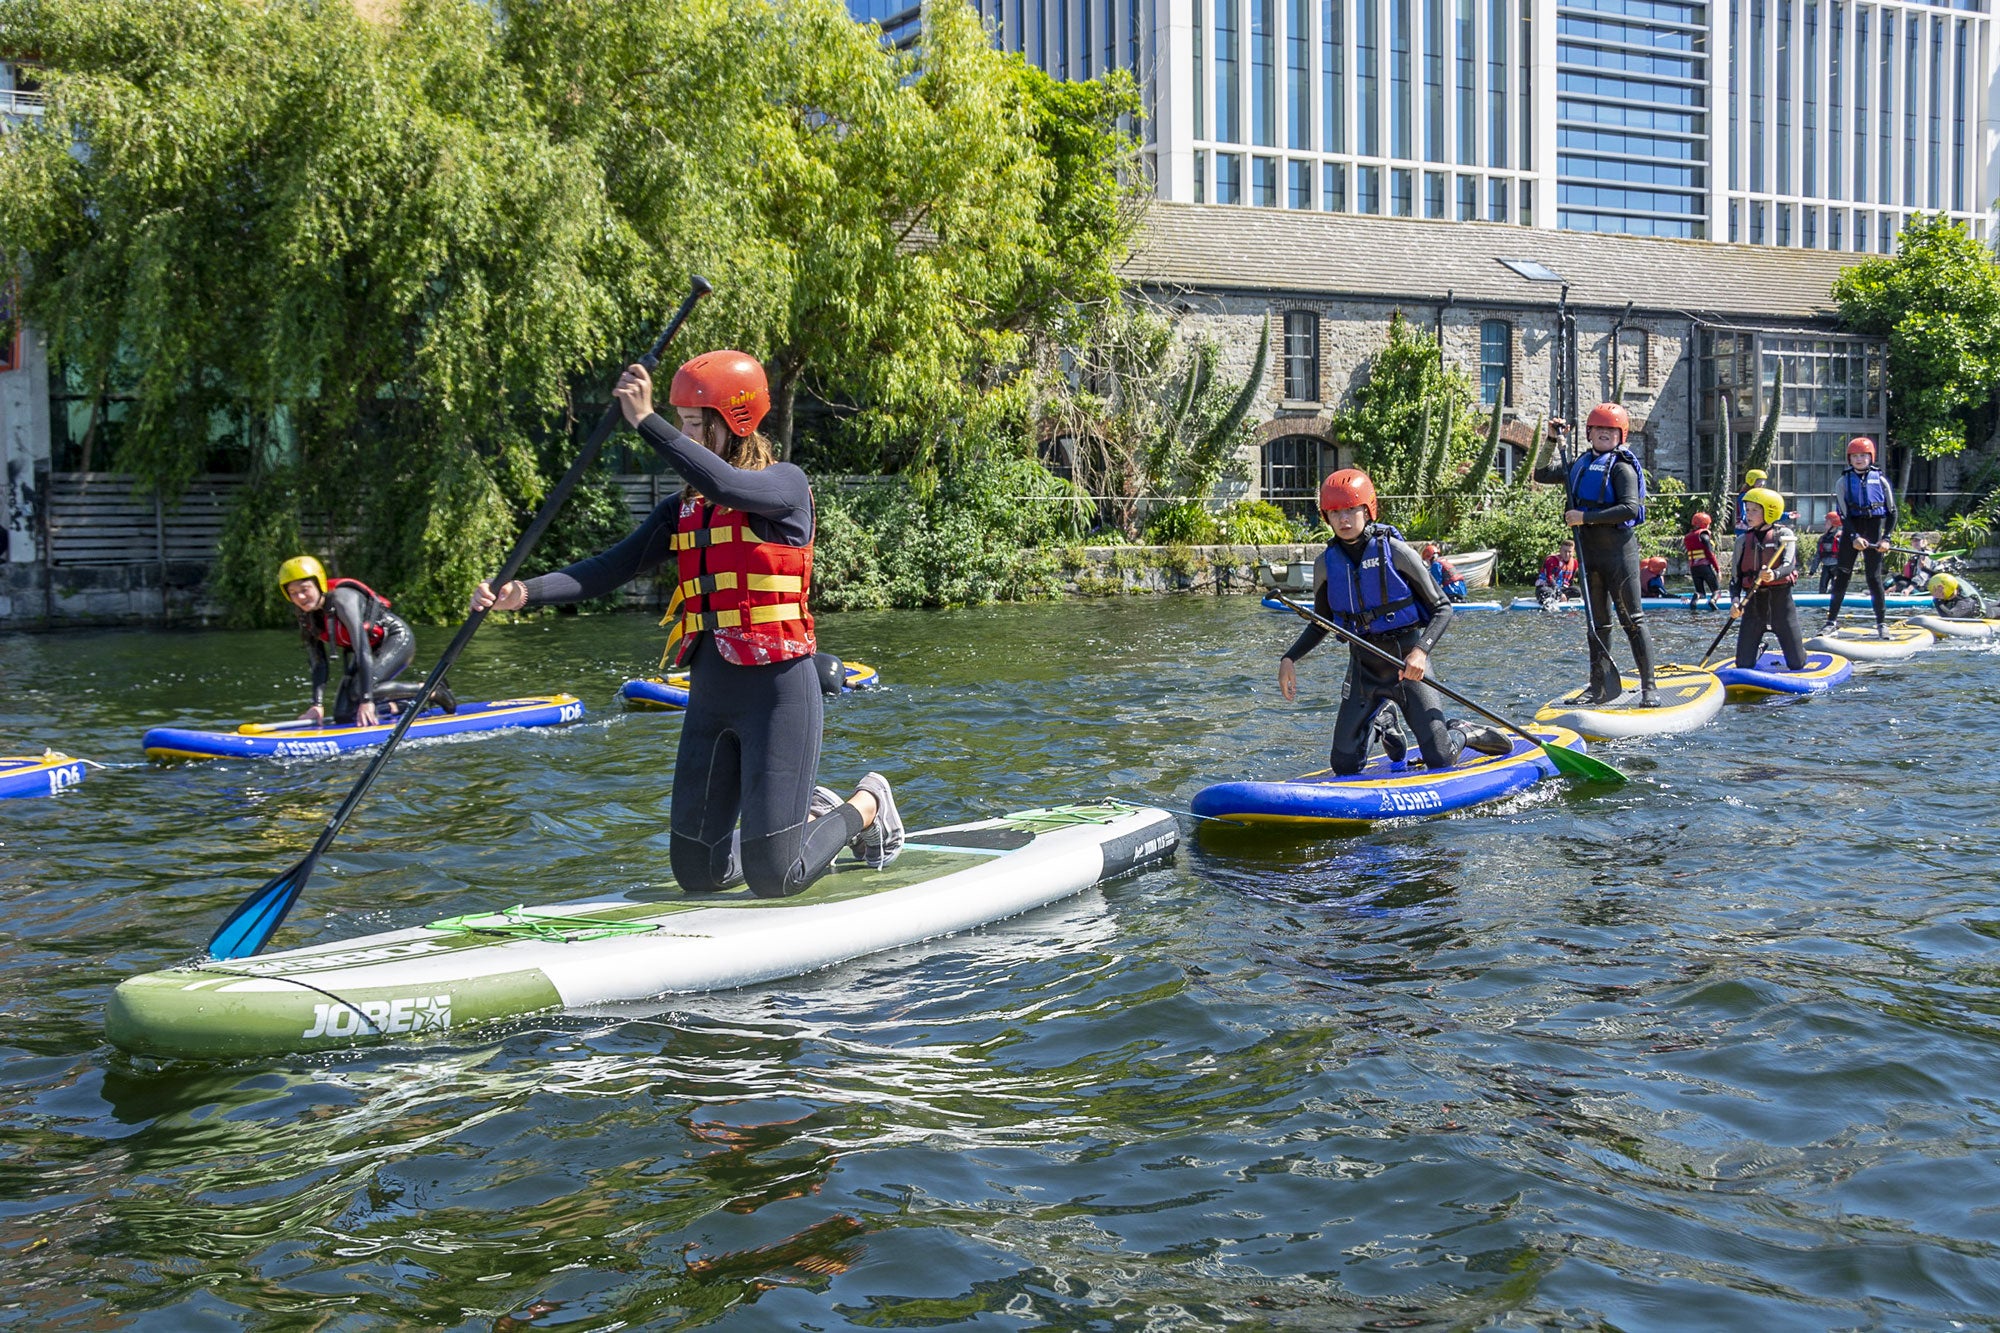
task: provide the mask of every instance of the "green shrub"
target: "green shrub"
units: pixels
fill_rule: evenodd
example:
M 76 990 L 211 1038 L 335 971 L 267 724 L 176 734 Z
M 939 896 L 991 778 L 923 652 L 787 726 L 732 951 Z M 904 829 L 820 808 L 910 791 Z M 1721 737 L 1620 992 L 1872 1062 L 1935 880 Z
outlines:
M 1142 533 L 1142 543 L 1149 545 L 1213 545 L 1219 540 L 1220 532 L 1216 520 L 1198 500 L 1188 500 L 1156 512 L 1147 522 Z
M 1496 581 L 1503 583 L 1532 583 L 1544 559 L 1569 532 L 1563 520 L 1565 495 L 1562 487 L 1537 485 L 1513 494 L 1505 504 L 1497 505 L 1461 524 L 1452 537 L 1451 546 L 1457 550 L 1496 549 L 1497 555 Z
M 1230 505 L 1219 515 L 1218 524 L 1220 538 L 1224 543 L 1254 545 L 1278 545 L 1295 543 L 1300 539 L 1297 529 L 1277 505 L 1261 500 L 1243 500 Z

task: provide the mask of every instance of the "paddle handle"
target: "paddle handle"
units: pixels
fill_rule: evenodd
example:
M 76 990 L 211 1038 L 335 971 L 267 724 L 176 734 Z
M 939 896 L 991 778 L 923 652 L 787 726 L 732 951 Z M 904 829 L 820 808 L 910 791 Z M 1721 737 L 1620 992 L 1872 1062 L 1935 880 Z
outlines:
M 1330 632 L 1349 644 L 1366 652 L 1400 672 L 1404 665 L 1403 661 L 1362 637 L 1320 616 L 1312 609 L 1294 601 L 1278 591 L 1277 598 L 1300 616 Z M 1433 677 L 1427 676 L 1423 683 L 1489 721 L 1506 728 L 1537 747 L 1546 743 L 1511 721 L 1466 697 Z
M 365 794 L 416 717 L 426 709 L 436 689 L 485 619 L 486 610 L 472 611 L 426 677 L 417 695 L 409 700 L 381 750 L 376 753 L 309 853 L 307 863 L 317 858 L 331 842 Z M 497 591 L 511 581 L 621 421 L 621 406 L 615 401 L 606 408 L 574 462 L 543 501 L 526 530 L 519 537 L 490 584 Z M 693 276 L 688 294 L 650 349 L 639 360 L 650 371 L 702 298 L 714 289 L 705 278 Z

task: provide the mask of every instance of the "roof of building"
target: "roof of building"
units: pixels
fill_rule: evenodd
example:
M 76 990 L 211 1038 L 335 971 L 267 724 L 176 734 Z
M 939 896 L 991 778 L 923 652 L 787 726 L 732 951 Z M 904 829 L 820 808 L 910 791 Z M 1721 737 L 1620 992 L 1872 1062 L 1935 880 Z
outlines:
M 1133 282 L 1170 287 L 1274 291 L 1437 302 L 1450 291 L 1457 303 L 1553 304 L 1560 293 L 1556 283 L 1529 280 L 1501 262 L 1520 259 L 1546 266 L 1568 282 L 1571 306 L 1675 312 L 1714 318 L 1821 320 L 1836 314 L 1830 288 L 1838 272 L 1871 256 L 1851 253 L 1551 230 L 1492 223 L 1436 221 L 1232 206 L 1154 202 L 1148 209 L 1138 240 L 1122 271 Z

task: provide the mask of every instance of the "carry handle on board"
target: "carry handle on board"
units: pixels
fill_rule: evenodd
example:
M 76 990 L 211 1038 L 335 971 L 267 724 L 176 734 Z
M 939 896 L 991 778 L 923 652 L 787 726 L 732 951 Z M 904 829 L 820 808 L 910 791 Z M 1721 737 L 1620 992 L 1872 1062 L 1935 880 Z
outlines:
M 304 888 L 314 866 L 364 796 L 413 722 L 428 706 L 435 690 L 484 620 L 486 611 L 472 611 L 426 678 L 418 694 L 408 702 L 381 750 L 376 753 L 303 860 L 262 886 L 233 911 L 208 942 L 208 954 L 216 960 L 228 960 L 258 953 L 278 928 Z M 622 411 L 616 399 L 608 406 L 570 468 L 550 492 L 490 583 L 496 589 L 503 588 L 515 575 L 619 423 Z M 713 290 L 705 278 L 694 276 L 689 293 L 640 363 L 651 370 L 700 300 Z
M 1620 770 L 1586 753 L 1543 740 L 1502 716 L 1483 707 L 1434 678 L 1427 678 L 1425 684 L 1490 721 L 1509 730 L 1540 748 L 1560 774 L 1573 780 L 1587 782 L 1624 783 L 1629 780 Z M 1279 592 L 1279 600 L 1301 617 L 1327 630 L 1346 642 L 1370 654 L 1400 671 L 1405 663 L 1377 646 L 1323 617 Z

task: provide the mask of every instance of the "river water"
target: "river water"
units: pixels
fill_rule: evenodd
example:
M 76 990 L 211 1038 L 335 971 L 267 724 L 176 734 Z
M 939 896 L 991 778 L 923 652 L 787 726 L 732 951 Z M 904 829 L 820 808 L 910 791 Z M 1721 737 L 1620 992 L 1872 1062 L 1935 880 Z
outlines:
M 0 752 L 58 746 L 109 765 L 60 798 L 0 802 L 5 1031 L 0 1031 L 0 1323 L 16 1328 L 607 1329 L 1993 1328 L 2000 1305 L 2000 910 L 1993 892 L 2000 654 L 1957 645 L 1871 669 L 1826 699 L 1734 708 L 1694 735 L 1598 748 L 1634 779 L 1613 792 L 1542 787 L 1478 811 L 1322 841 L 1189 836 L 1176 861 L 977 933 L 867 958 L 799 980 L 328 1057 L 200 1066 L 129 1059 L 103 1041 L 102 1006 L 120 978 L 188 958 L 234 902 L 303 853 L 363 761 L 149 766 L 136 761 L 146 725 L 285 717 L 302 705 L 301 655 L 288 634 L 123 631 L 0 638 Z M 823 776 L 836 785 L 881 768 L 914 827 L 1106 794 L 1183 809 L 1206 782 L 1320 768 L 1342 662 L 1330 648 L 1306 660 L 1297 706 L 1278 698 L 1272 669 L 1294 626 L 1249 598 L 1177 598 L 825 616 L 824 645 L 880 669 L 887 688 L 829 704 Z M 329 939 L 475 910 L 572 897 L 662 871 L 675 717 L 619 713 L 615 688 L 656 658 L 660 632 L 638 615 L 488 625 L 453 676 L 462 698 L 571 689 L 592 709 L 580 726 L 407 747 L 316 873 L 280 944 Z M 1578 619 L 1519 613 L 1463 617 L 1439 657 L 1457 687 L 1518 718 L 1582 678 Z M 1719 622 L 1666 617 L 1661 655 L 1691 661 Z

